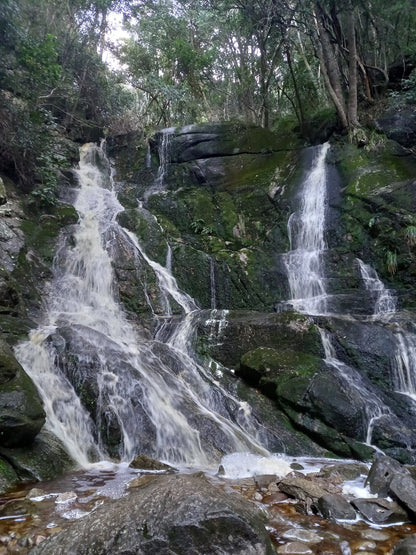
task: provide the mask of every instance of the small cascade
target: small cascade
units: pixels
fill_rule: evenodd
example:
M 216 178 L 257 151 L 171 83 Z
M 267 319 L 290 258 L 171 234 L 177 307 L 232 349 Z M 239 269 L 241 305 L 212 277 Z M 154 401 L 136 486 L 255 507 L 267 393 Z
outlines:
M 325 160 L 330 146 L 328 142 L 319 147 L 311 169 L 306 176 L 302 188 L 300 206 L 299 210 L 291 215 L 288 222 L 288 231 L 291 249 L 285 256 L 285 262 L 291 296 L 290 302 L 297 311 L 313 315 L 326 313 L 327 307 L 327 296 L 322 257 L 326 247 L 324 235 L 326 203 L 327 199 L 326 168 Z
M 159 160 L 159 165 L 157 175 L 153 185 L 146 192 L 144 196 L 146 201 L 151 195 L 162 192 L 164 190 L 165 182 L 171 155 L 170 150 L 170 146 L 175 127 L 163 129 L 161 132 L 161 138 L 159 142 L 158 152 Z
M 405 394 L 411 397 L 416 401 L 416 335 L 412 333 L 405 333 L 401 330 L 395 334 L 396 340 L 396 351 L 394 359 L 394 366 L 396 382 L 395 386 L 397 391 Z
M 85 467 L 92 461 L 117 456 L 127 462 L 139 453 L 145 453 L 175 465 L 190 465 L 206 467 L 218 461 L 223 453 L 249 451 L 266 455 L 264 429 L 251 414 L 250 407 L 232 395 L 194 358 L 193 341 L 201 314 L 194 300 L 179 289 L 171 270 L 172 252 L 168 246 L 166 268 L 149 258 L 134 234 L 118 225 L 115 217 L 122 209 L 115 195 L 108 162 L 102 149 L 95 145 L 87 145 L 82 148 L 78 174 L 80 187 L 75 205 L 79 215 L 79 222 L 70 241 L 63 240 L 58 250 L 54 276 L 43 320 L 38 329 L 33 331 L 30 339 L 17 347 L 16 356 L 32 378 L 44 400 L 48 426 L 62 441 L 73 458 Z M 113 289 L 114 277 L 111 255 L 114 238 L 122 241 L 154 272 L 165 309 L 164 318 L 173 322 L 152 340 L 141 336 L 127 319 Z M 181 309 L 182 317 L 171 318 L 171 301 Z M 95 398 L 92 405 L 87 402 L 89 398 Z
M 366 430 L 365 438 L 363 438 L 364 442 L 371 446 L 372 433 L 375 422 L 382 417 L 391 415 L 391 411 L 378 396 L 375 395 L 373 390 L 368 387 L 358 371 L 342 362 L 337 358 L 335 350 L 328 332 L 319 329 L 325 354 L 325 363 L 336 370 L 339 375 L 349 384 L 349 387 L 353 388 L 357 397 L 355 403 L 358 404 L 357 400 L 358 398 L 366 421 L 362 423 Z
M 217 307 L 216 286 L 216 279 L 215 274 L 216 276 L 215 265 L 215 261 L 211 256 L 210 258 L 210 283 L 211 309 L 215 310 Z
M 146 157 L 146 168 L 149 169 L 151 168 L 151 162 L 152 164 L 151 156 L 151 152 L 150 143 L 147 144 Z
M 361 259 L 356 258 L 362 278 L 366 289 L 371 295 L 374 301 L 373 320 L 384 319 L 384 318 L 395 313 L 396 311 L 396 300 L 393 295 L 385 286 L 379 278 L 376 271 L 369 265 L 364 263 Z
M 396 346 L 392 367 L 396 391 L 409 396 L 416 401 L 416 334 L 405 330 L 396 322 L 394 335 Z M 357 258 L 358 265 L 366 288 L 373 296 L 374 302 L 373 320 L 379 320 L 394 323 L 394 317 L 396 313 L 396 300 L 392 294 L 380 280 L 375 270 L 369 265 L 364 263 Z

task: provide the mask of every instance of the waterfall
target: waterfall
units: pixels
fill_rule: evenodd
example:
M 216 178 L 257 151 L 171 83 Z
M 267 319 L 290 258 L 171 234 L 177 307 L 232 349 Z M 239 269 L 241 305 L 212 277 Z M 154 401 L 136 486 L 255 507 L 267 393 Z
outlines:
M 217 307 L 216 289 L 215 268 L 215 263 L 214 259 L 210 256 L 210 283 L 211 305 L 211 309 L 216 309 Z
M 364 263 L 361 259 L 357 258 L 357 262 L 359 266 L 360 271 L 366 290 L 370 292 L 374 299 L 373 320 L 381 319 L 388 315 L 394 314 L 396 310 L 396 301 L 393 295 L 385 286 L 379 278 L 376 271 L 369 265 Z
M 330 146 L 328 142 L 315 149 L 315 155 L 310 169 L 305 176 L 300 192 L 299 209 L 291 215 L 288 221 L 288 231 L 290 243 L 290 251 L 284 256 L 291 297 L 289 302 L 297 311 L 312 315 L 328 315 L 328 298 L 323 261 L 323 255 L 326 248 L 325 237 L 325 220 L 328 194 L 327 189 L 327 172 L 326 159 Z M 391 414 L 390 410 L 365 381 L 357 370 L 347 365 L 338 359 L 329 332 L 319 329 L 325 356 L 324 362 L 337 373 L 341 383 L 345 382 L 354 391 L 355 401 L 361 408 L 362 426 L 367 431 L 362 440 L 371 445 L 371 436 L 375 421 Z M 394 299 L 376 276 L 375 272 L 362 262 L 358 261 L 366 287 L 377 293 L 376 306 L 377 314 L 387 312 Z
M 396 346 L 392 366 L 395 390 L 411 397 L 416 401 L 416 334 L 409 331 L 405 331 L 395 322 L 394 335 Z M 366 288 L 374 297 L 374 303 L 373 320 L 386 320 L 394 324 L 394 317 L 396 313 L 396 300 L 392 294 L 380 280 L 375 270 L 369 265 L 357 258 L 358 265 Z
M 92 461 L 112 456 L 128 462 L 140 452 L 177 465 L 191 465 L 203 467 L 216 463 L 222 454 L 245 451 L 266 454 L 262 427 L 250 413 L 246 403 L 242 403 L 230 393 L 195 359 L 192 343 L 200 313 L 194 300 L 179 289 L 170 269 L 172 253 L 168 248 L 166 268 L 152 260 L 146 253 L 135 235 L 117 223 L 116 216 L 123 209 L 115 194 L 108 161 L 101 147 L 90 144 L 82 148 L 78 172 L 79 188 L 75 204 L 80 219 L 70 239 L 62 238 L 54 263 L 54 275 L 45 304 L 46 309 L 39 327 L 31 333 L 30 339 L 16 347 L 16 356 L 36 385 L 42 397 L 47 415 L 47 426 L 61 439 L 69 453 L 84 468 Z M 167 318 L 171 315 L 171 299 L 181 308 L 183 316 L 175 326 L 174 318 L 168 330 L 152 339 L 142 336 L 129 321 L 117 299 L 111 255 L 116 238 L 126 244 L 154 271 Z
M 371 441 L 372 433 L 375 421 L 387 415 L 391 415 L 391 411 L 378 396 L 374 395 L 374 392 L 367 386 L 359 372 L 353 368 L 345 364 L 337 358 L 335 350 L 329 335 L 325 330 L 319 329 L 325 354 L 325 363 L 336 370 L 336 371 L 355 392 L 356 396 L 360 401 L 365 419 L 363 423 L 367 430 L 365 440 L 368 445 L 371 445 Z
M 288 231 L 291 250 L 285 255 L 285 259 L 291 297 L 290 302 L 296 310 L 309 314 L 322 314 L 326 312 L 327 304 L 327 298 L 322 259 L 323 252 L 326 248 L 324 233 L 326 204 L 327 200 L 326 165 L 325 161 L 330 146 L 328 142 L 319 147 L 311 168 L 305 178 L 302 188 L 300 206 L 299 210 L 291 215 L 288 222 Z
M 153 185 L 147 190 L 144 196 L 146 201 L 151 195 L 159 193 L 164 190 L 165 182 L 169 164 L 171 160 L 171 154 L 170 147 L 175 128 L 173 127 L 164 129 L 161 132 L 161 139 L 159 143 L 158 150 L 159 164 L 156 178 Z

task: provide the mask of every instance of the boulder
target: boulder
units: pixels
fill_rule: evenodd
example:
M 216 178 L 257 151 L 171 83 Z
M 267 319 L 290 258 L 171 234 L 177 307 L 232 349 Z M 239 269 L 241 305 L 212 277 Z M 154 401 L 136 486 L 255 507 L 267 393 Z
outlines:
M 130 468 L 146 470 L 155 471 L 173 471 L 176 470 L 172 467 L 159 461 L 152 458 L 144 454 L 139 454 L 129 465 Z
M 403 539 L 395 546 L 393 551 L 393 555 L 414 555 L 416 552 L 416 534 L 413 534 Z
M 379 129 L 385 133 L 387 137 L 397 142 L 401 145 L 407 148 L 413 147 L 416 143 L 416 112 L 413 107 L 409 106 L 410 107 L 403 107 L 400 109 L 392 109 L 387 112 L 380 118 L 377 121 Z
M 182 555 L 212 554 L 271 555 L 274 551 L 261 517 L 252 504 L 235 493 L 224 492 L 211 485 L 202 473 L 190 475 L 170 475 L 156 476 L 141 487 L 132 490 L 129 496 L 107 503 L 66 529 L 52 536 L 31 551 L 31 555 L 65 555 L 69 553 L 110 555 L 132 553 L 171 555 L 178 552 Z
M 354 480 L 358 478 L 362 475 L 368 475 L 368 469 L 365 464 L 355 463 L 342 463 L 338 464 L 326 465 L 321 468 L 319 475 L 323 477 L 332 481 L 336 480 L 340 482 L 347 480 Z
M 6 459 L 10 463 L 21 481 L 44 481 L 54 479 L 71 470 L 75 467 L 75 463 L 69 456 L 65 450 L 60 440 L 53 434 L 47 430 L 43 429 L 36 437 L 32 443 L 28 446 L 12 448 L 0 447 L 0 455 Z
M 295 476 L 296 477 L 288 476 L 279 483 L 279 490 L 290 496 L 301 501 L 306 502 L 310 501 L 315 502 L 329 492 L 314 481 L 305 477 Z
M 364 518 L 370 522 L 378 525 L 382 525 L 409 521 L 409 516 L 405 510 L 401 507 L 397 503 L 383 499 L 353 499 L 351 502 L 353 506 L 357 509 Z
M 389 491 L 390 495 L 395 498 L 415 517 L 416 515 L 416 482 L 409 474 L 403 473 L 398 473 L 393 475 L 391 482 L 390 480 Z
M 336 494 L 327 494 L 318 499 L 316 506 L 324 518 L 331 520 L 354 520 L 356 516 L 355 511 L 351 505 L 342 495 Z
M 379 495 L 381 497 L 385 497 L 389 494 L 390 488 L 390 484 L 394 476 L 398 474 L 408 474 L 408 471 L 396 460 L 384 455 L 377 454 L 370 469 L 365 485 L 369 487 L 371 493 Z
M 32 442 L 42 427 L 45 421 L 45 415 L 39 395 L 33 383 L 15 357 L 7 343 L 0 339 L 0 412 L 1 416 L 0 423 L 0 446 L 11 447 L 26 446 Z

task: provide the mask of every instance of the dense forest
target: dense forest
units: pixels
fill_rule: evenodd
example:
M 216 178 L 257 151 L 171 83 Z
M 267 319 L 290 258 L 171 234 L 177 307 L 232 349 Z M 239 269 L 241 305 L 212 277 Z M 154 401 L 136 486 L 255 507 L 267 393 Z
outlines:
M 0 170 L 18 182 L 36 204 L 54 204 L 57 169 L 68 165 L 76 154 L 72 143 L 139 130 L 146 136 L 157 128 L 207 121 L 240 120 L 275 129 L 295 129 L 308 141 L 314 142 L 330 131 L 349 134 L 350 140 L 364 144 L 378 140 L 373 121 L 381 105 L 389 104 L 398 106 L 414 101 L 416 96 L 416 11 L 412 0 L 387 1 L 351 0 L 344 2 L 329 0 L 71 0 L 56 3 L 49 0 L 4 0 L 0 6 Z M 117 42 L 114 30 L 114 20 L 123 21 L 126 38 Z

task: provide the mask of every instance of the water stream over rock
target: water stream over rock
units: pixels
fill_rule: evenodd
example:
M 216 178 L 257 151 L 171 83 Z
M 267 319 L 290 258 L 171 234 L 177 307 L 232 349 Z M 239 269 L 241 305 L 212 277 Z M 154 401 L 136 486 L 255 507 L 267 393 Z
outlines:
M 220 453 L 239 451 L 266 452 L 260 426 L 242 407 L 239 401 L 213 380 L 207 371 L 195 361 L 191 341 L 199 315 L 195 301 L 180 289 L 169 269 L 169 248 L 167 268 L 152 260 L 144 251 L 133 233 L 119 226 L 115 218 L 122 208 L 116 198 L 104 151 L 95 145 L 85 145 L 82 150 L 78 174 L 80 187 L 75 204 L 80 219 L 72 234 L 71 242 L 64 238 L 58 252 L 59 259 L 42 325 L 32 332 L 30 341 L 20 344 L 16 350 L 17 357 L 40 390 L 47 409 L 48 427 L 61 438 L 73 458 L 83 466 L 98 459 L 118 456 L 123 461 L 130 461 L 139 453 L 145 453 L 175 465 L 189 465 L 207 467 L 218 462 Z M 182 320 L 163 331 L 159 328 L 155 341 L 141 336 L 128 320 L 116 298 L 111 254 L 114 237 L 120 238 L 141 262 L 150 266 L 156 277 L 165 317 L 172 315 L 171 300 L 182 309 Z

